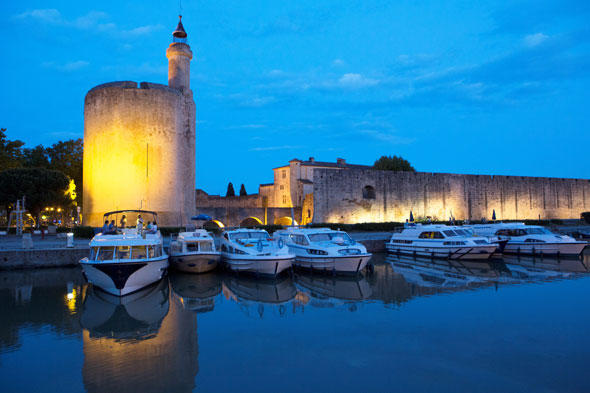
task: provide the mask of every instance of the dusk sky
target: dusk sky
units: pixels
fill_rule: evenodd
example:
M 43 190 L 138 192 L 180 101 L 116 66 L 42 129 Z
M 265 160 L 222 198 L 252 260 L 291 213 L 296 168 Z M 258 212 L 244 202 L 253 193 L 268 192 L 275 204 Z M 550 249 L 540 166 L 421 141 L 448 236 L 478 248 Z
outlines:
M 382 155 L 403 155 L 418 171 L 460 173 L 589 178 L 590 124 L 590 1 L 485 1 L 485 6 L 473 1 L 223 1 L 182 1 L 183 21 L 194 56 L 191 66 L 191 86 L 197 106 L 197 186 L 212 194 L 224 193 L 228 182 L 245 183 L 248 193 L 255 193 L 259 183 L 272 182 L 272 169 L 293 158 L 335 161 L 339 156 L 354 164 L 371 164 Z M 92 2 L 48 1 L 3 2 L 0 6 L 2 45 L 0 105 L 2 109 L 0 126 L 7 129 L 8 139 L 21 139 L 30 147 L 83 136 L 83 106 L 85 93 L 95 85 L 116 80 L 148 81 L 167 84 L 167 61 L 165 53 L 178 19 L 179 1 L 116 1 Z

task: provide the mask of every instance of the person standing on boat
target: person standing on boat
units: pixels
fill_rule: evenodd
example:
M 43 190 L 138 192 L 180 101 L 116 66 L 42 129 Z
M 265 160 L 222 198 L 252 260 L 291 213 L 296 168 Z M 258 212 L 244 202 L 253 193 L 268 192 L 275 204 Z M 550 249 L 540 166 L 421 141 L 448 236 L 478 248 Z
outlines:
M 104 234 L 105 234 L 109 232 L 109 221 L 107 220 L 105 220 L 105 222 L 103 226 L 101 231 L 103 235 Z
M 139 233 L 143 228 L 143 220 L 141 216 L 142 215 L 138 215 L 138 217 L 136 223 L 137 229 Z
M 108 227 L 108 232 L 110 233 L 114 233 L 115 231 L 115 221 L 113 220 L 112 219 Z
M 126 215 L 123 215 L 120 221 L 120 228 L 123 229 L 126 227 L 126 221 L 127 223 Z

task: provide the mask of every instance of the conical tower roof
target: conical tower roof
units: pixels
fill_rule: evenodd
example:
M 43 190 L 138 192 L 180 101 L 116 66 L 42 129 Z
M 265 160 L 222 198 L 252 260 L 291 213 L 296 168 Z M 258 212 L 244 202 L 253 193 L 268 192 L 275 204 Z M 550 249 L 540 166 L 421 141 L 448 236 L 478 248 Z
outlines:
M 187 36 L 187 34 L 185 30 L 184 29 L 181 19 L 182 19 L 182 15 L 179 15 L 179 22 L 174 32 L 173 31 L 173 36 L 177 38 L 186 38 Z

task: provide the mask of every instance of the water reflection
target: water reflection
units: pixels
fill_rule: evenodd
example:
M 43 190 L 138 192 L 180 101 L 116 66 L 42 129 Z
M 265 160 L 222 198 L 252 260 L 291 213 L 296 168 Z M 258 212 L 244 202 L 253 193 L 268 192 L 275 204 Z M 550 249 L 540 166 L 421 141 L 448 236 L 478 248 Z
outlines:
M 521 280 L 547 280 L 572 277 L 578 274 L 590 272 L 590 263 L 587 253 L 581 258 L 566 259 L 545 258 L 521 256 L 505 256 L 504 260 L 513 278 Z
M 297 297 L 298 302 L 303 306 L 309 304 L 315 307 L 333 307 L 342 304 L 350 304 L 367 299 L 372 295 L 372 290 L 370 285 L 364 275 L 350 276 L 332 276 L 324 274 L 316 274 L 309 272 L 302 273 L 298 272 L 295 275 L 295 280 L 297 287 L 300 291 Z M 352 311 L 357 310 L 353 306 Z
M 82 338 L 84 358 L 82 373 L 84 385 L 87 391 L 94 392 L 120 391 L 155 392 L 167 391 L 190 392 L 194 387 L 195 377 L 198 371 L 198 347 L 196 314 L 183 308 L 181 302 L 169 296 L 168 281 L 163 279 L 160 283 L 123 298 L 113 297 L 99 290 L 92 289 L 88 291 L 84 304 L 81 325 L 84 329 Z
M 200 313 L 212 311 L 215 305 L 215 297 L 221 292 L 222 286 L 222 279 L 221 275 L 215 272 L 200 274 L 190 274 L 176 272 L 170 276 L 170 280 L 172 291 L 178 298 L 185 309 Z
M 240 275 L 226 274 L 223 279 L 223 293 L 226 298 L 241 303 L 255 302 L 262 303 L 279 304 L 288 302 L 296 296 L 296 288 L 291 277 L 287 275 L 278 276 L 276 279 L 263 279 L 247 275 Z

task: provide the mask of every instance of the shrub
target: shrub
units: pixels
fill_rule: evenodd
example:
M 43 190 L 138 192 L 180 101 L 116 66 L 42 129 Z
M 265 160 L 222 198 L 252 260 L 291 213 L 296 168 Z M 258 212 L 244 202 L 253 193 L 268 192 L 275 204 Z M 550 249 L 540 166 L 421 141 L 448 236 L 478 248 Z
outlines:
M 588 224 L 590 224 L 590 212 L 584 212 L 582 213 L 581 214 L 581 219 L 587 223 Z
M 93 227 L 87 226 L 77 226 L 73 228 L 72 227 L 71 232 L 73 232 L 75 238 L 83 238 L 90 239 L 95 235 L 95 231 Z M 66 230 L 65 232 L 69 232 L 71 230 Z

